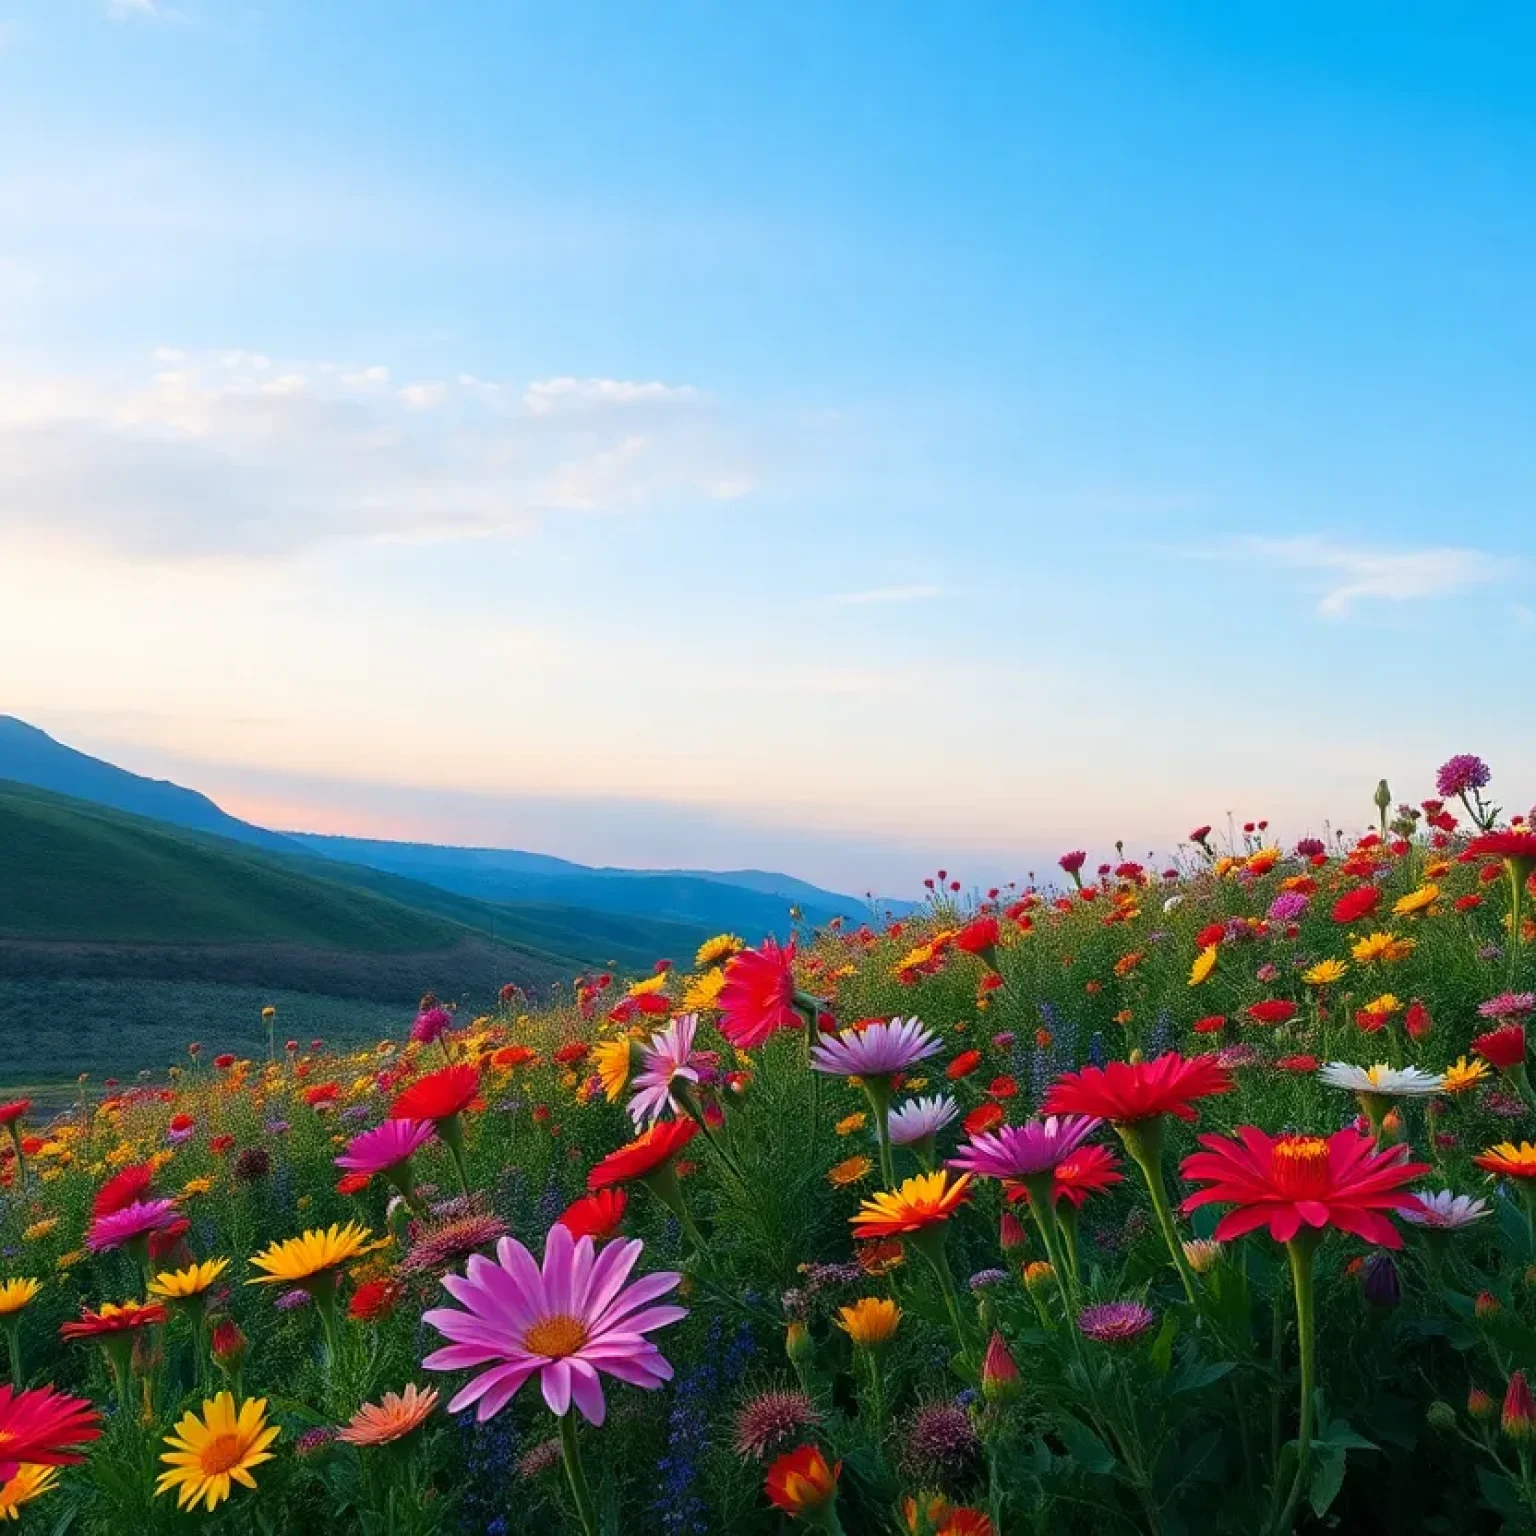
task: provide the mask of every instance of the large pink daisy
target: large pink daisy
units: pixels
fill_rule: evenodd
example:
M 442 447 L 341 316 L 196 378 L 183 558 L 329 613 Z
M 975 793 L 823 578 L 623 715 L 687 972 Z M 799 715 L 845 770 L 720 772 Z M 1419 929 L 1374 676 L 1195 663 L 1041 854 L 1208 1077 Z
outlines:
M 422 1361 L 426 1369 L 447 1371 L 487 1366 L 450 1401 L 450 1414 L 477 1402 L 476 1419 L 482 1423 L 501 1410 L 536 1371 L 546 1403 L 554 1414 L 564 1417 L 573 1402 L 590 1423 L 602 1425 L 607 1410 L 598 1372 L 650 1390 L 672 1378 L 672 1367 L 645 1334 L 686 1317 L 686 1308 L 652 1304 L 679 1284 L 681 1275 L 665 1271 L 625 1284 L 644 1247 L 640 1240 L 612 1241 L 598 1254 L 590 1237 L 575 1238 L 559 1223 L 546 1236 L 542 1271 L 524 1245 L 508 1237 L 498 1242 L 495 1263 L 479 1255 L 469 1258 L 466 1276 L 446 1275 L 442 1284 L 466 1309 L 428 1309 L 423 1318 L 451 1342 Z
M 369 1174 L 382 1173 L 401 1164 L 433 1137 L 436 1131 L 432 1122 L 409 1119 L 387 1119 L 375 1128 L 360 1133 L 349 1142 L 345 1152 L 334 1159 L 336 1165 L 345 1169 Z

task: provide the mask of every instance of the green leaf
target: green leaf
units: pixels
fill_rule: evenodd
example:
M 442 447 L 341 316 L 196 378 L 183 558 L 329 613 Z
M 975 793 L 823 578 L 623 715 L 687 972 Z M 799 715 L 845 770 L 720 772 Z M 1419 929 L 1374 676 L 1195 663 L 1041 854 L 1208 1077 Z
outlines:
M 1069 1454 L 1079 1467 L 1092 1474 L 1104 1476 L 1110 1474 L 1116 1466 L 1116 1458 L 1094 1432 L 1071 1415 L 1063 1415 L 1057 1422 L 1058 1433 Z
M 1478 1483 L 1484 1499 L 1501 1516 L 1513 1520 L 1521 1517 L 1525 1508 L 1517 1485 L 1509 1478 L 1494 1472 L 1490 1467 L 1478 1466 L 1477 1471 Z
M 1234 1362 L 1204 1362 L 1193 1358 L 1182 1367 L 1171 1388 L 1173 1394 L 1181 1394 L 1200 1390 L 1226 1377 L 1235 1367 Z
M 1329 1450 L 1315 1461 L 1309 1491 L 1309 1500 L 1315 1514 L 1320 1518 L 1324 1516 L 1341 1489 L 1345 1475 L 1346 1453 L 1343 1448 Z
M 1320 1437 L 1314 1437 L 1314 1444 L 1341 1451 L 1352 1450 L 1379 1450 L 1377 1445 L 1354 1432 L 1345 1420 L 1333 1420 Z
M 1170 1312 L 1165 1315 L 1161 1329 L 1151 1348 L 1149 1355 L 1150 1363 L 1158 1375 L 1166 1377 L 1171 1369 L 1173 1346 L 1181 1327 L 1180 1320 L 1176 1314 Z

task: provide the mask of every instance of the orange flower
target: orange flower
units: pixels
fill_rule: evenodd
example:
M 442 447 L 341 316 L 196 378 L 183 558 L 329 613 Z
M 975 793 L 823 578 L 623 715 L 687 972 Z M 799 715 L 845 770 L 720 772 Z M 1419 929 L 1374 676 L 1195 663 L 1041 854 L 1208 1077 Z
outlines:
M 857 1238 L 883 1238 L 918 1233 L 944 1222 L 969 1198 L 970 1174 L 955 1176 L 941 1170 L 930 1174 L 921 1174 L 908 1179 L 896 1191 L 881 1191 L 866 1199 L 850 1222 Z
M 337 1440 L 357 1446 L 381 1445 L 404 1438 L 419 1428 L 437 1405 L 439 1394 L 435 1387 L 419 1391 L 414 1383 L 406 1386 L 403 1394 L 386 1393 L 380 1404 L 365 1404 L 357 1410 L 346 1427 L 337 1432 Z
M 828 1464 L 821 1451 L 813 1445 L 803 1445 L 777 1459 L 767 1473 L 765 1490 L 772 1503 L 790 1515 L 812 1517 L 834 1500 L 842 1463 Z
M 589 1172 L 588 1191 L 596 1191 L 608 1185 L 620 1184 L 656 1173 L 680 1153 L 698 1130 L 693 1120 L 661 1120 L 635 1139 L 608 1155 Z

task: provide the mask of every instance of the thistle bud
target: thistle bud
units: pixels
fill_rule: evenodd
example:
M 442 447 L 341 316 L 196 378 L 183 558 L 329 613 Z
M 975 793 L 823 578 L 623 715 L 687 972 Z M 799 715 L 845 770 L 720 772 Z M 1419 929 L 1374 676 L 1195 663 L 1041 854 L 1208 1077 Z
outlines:
M 1442 1400 L 1434 1400 L 1426 1408 L 1426 1421 L 1432 1429 L 1442 1432 L 1453 1430 L 1457 1424 L 1455 1409 L 1448 1403 Z
M 1378 783 L 1373 798 L 1374 802 L 1385 826 L 1385 816 L 1392 803 L 1392 795 L 1387 781 L 1384 777 Z

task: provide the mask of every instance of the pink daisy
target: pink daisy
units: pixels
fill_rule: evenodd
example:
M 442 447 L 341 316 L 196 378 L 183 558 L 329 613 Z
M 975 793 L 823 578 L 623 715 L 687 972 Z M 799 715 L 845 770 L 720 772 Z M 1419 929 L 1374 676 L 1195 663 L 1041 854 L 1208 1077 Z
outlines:
M 179 1218 L 174 1200 L 157 1198 L 131 1203 L 118 1210 L 96 1217 L 89 1228 L 86 1240 L 88 1249 L 94 1253 L 118 1248 L 129 1241 L 167 1227 Z
M 633 1079 L 633 1092 L 627 1108 L 638 1128 L 663 1117 L 669 1109 L 676 1111 L 680 1108 L 673 1094 L 673 1086 L 678 1080 L 695 1085 L 700 1081 L 700 1069 L 707 1064 L 693 1048 L 698 1016 L 690 1013 L 673 1020 L 666 1028 L 654 1035 L 642 1051 L 643 1069 Z
M 433 1122 L 410 1119 L 387 1119 L 375 1128 L 362 1132 L 350 1141 L 345 1152 L 334 1159 L 336 1165 L 345 1169 L 372 1175 L 385 1172 L 406 1160 L 432 1138 L 435 1132 Z
M 1101 1118 L 1088 1115 L 1052 1116 L 1020 1126 L 1005 1126 L 993 1133 L 973 1135 L 948 1162 L 948 1166 L 968 1173 L 1001 1179 L 1024 1179 L 1054 1170 L 1104 1124 Z
M 663 1271 L 624 1285 L 644 1247 L 640 1240 L 615 1240 L 596 1253 L 591 1237 L 576 1239 L 559 1223 L 546 1235 L 542 1271 L 523 1244 L 505 1237 L 497 1245 L 496 1262 L 472 1255 L 465 1276 L 447 1275 L 442 1284 L 467 1310 L 431 1308 L 422 1317 L 451 1342 L 422 1361 L 429 1370 L 455 1370 L 489 1365 L 451 1399 L 450 1414 L 477 1402 L 476 1419 L 482 1423 L 501 1410 L 536 1371 L 546 1403 L 556 1416 L 565 1416 L 573 1402 L 589 1422 L 601 1426 L 607 1412 L 598 1372 L 649 1390 L 672 1378 L 672 1367 L 645 1334 L 686 1317 L 686 1308 L 652 1304 L 680 1283 L 680 1274 Z

